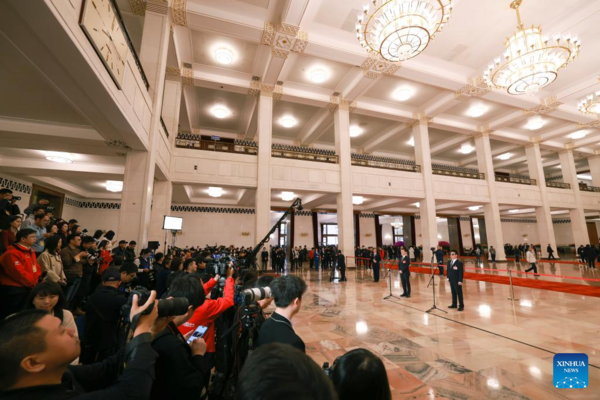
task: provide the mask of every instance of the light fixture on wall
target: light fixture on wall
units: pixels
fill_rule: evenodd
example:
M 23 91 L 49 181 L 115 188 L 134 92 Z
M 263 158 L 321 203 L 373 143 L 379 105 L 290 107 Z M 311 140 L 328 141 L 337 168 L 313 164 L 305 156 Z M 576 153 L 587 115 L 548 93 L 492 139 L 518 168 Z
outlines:
M 215 117 L 219 119 L 223 119 L 229 117 L 231 114 L 231 110 L 225 106 L 220 104 L 215 106 L 211 109 L 211 114 Z
M 362 196 L 353 196 L 352 199 L 353 204 L 356 205 L 360 205 L 364 203 L 364 197 Z
M 209 196 L 214 197 L 220 197 L 225 193 L 221 187 L 209 187 L 209 188 L 207 192 Z
M 536 130 L 540 129 L 545 125 L 545 121 L 540 117 L 533 117 L 529 119 L 527 125 L 526 123 L 526 128 L 529 130 Z
M 45 157 L 47 160 L 59 163 L 72 163 L 74 159 L 74 158 L 73 154 L 64 152 L 47 151 L 46 153 L 45 151 Z
M 465 154 L 469 154 L 475 149 L 469 144 L 465 144 L 467 143 L 463 144 L 459 150 L 460 153 Z
M 413 90 L 407 87 L 403 87 L 396 90 L 393 95 L 393 98 L 398 101 L 405 101 L 409 99 L 413 96 Z
M 476 118 L 480 117 L 486 113 L 487 109 L 487 107 L 483 105 L 477 105 L 472 107 L 467 111 L 467 115 L 471 117 Z
M 241 232 L 241 236 L 245 236 L 246 237 L 250 236 L 250 232 Z
M 121 181 L 112 181 L 110 180 L 105 183 L 106 190 L 113 192 L 122 192 L 123 188 L 123 182 Z
M 282 126 L 286 128 L 291 128 L 296 125 L 297 125 L 297 121 L 294 117 L 290 116 L 283 116 L 279 121 Z
M 226 65 L 228 65 L 232 63 L 234 58 L 233 52 L 229 49 L 223 47 L 216 50 L 214 56 L 215 56 L 215 60 L 221 64 Z
M 283 201 L 293 201 L 296 196 L 294 192 L 289 192 L 285 191 L 281 193 L 281 197 Z
M 402 227 L 403 225 L 403 223 L 397 218 L 395 218 L 393 222 L 390 224 L 393 228 L 398 229 Z
M 505 153 L 500 155 L 499 154 L 498 159 L 502 160 L 506 160 L 510 159 L 513 155 L 512 153 Z
M 480 209 L 482 207 L 480 206 L 471 206 L 467 208 L 472 211 L 476 211 Z
M 359 136 L 363 133 L 363 129 L 359 126 L 358 125 L 354 125 L 349 127 L 349 136 L 353 138 Z
M 327 71 L 323 68 L 319 68 L 312 69 L 309 73 L 309 78 L 312 82 L 317 83 L 322 83 L 326 81 L 328 77 L 328 75 Z

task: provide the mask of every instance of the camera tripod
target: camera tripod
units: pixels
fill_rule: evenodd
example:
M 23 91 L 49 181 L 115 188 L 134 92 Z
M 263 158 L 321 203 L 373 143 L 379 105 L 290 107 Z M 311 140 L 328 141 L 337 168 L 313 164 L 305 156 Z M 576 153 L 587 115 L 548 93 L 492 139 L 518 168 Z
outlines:
M 431 273 L 430 280 L 427 286 L 427 287 L 432 286 L 433 299 L 433 303 L 432 307 L 428 310 L 425 312 L 430 313 L 434 310 L 437 310 L 446 313 L 448 312 L 441 309 L 436 306 L 436 301 L 435 280 L 435 273 L 433 261 L 434 259 L 434 255 L 432 251 L 431 264 L 430 262 Z
M 396 296 L 392 294 L 392 274 L 389 267 L 388 269 L 387 267 L 387 276 L 389 281 L 389 285 L 390 291 L 389 295 L 383 298 L 385 301 L 385 299 L 394 298 L 401 300 L 403 300 L 398 296 Z M 398 262 L 399 264 L 399 259 Z

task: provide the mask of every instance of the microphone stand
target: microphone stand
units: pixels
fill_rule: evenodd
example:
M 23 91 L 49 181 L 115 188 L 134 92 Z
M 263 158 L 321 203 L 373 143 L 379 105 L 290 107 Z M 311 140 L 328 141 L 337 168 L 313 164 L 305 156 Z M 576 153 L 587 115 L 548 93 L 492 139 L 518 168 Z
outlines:
M 435 254 L 434 253 L 432 248 L 432 255 L 430 265 L 431 275 L 430 280 L 427 286 L 427 289 L 431 284 L 432 286 L 433 300 L 433 305 L 430 309 L 425 312 L 430 314 L 433 310 L 437 310 L 442 312 L 447 313 L 447 311 L 440 309 L 436 306 L 436 301 L 435 280 L 435 271 L 433 266 L 433 262 Z
M 394 295 L 392 293 L 392 275 L 390 271 L 390 268 L 387 268 L 387 270 L 389 281 L 389 285 L 390 291 L 389 295 L 383 298 L 385 301 L 385 299 L 394 298 L 401 300 L 402 300 L 402 298 Z M 398 267 L 399 265 L 399 260 L 398 262 Z

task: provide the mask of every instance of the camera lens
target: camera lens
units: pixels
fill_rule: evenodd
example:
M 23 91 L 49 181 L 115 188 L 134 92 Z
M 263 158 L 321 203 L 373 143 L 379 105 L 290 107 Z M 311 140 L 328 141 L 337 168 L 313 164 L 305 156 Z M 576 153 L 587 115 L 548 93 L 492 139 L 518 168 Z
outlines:
M 185 314 L 188 310 L 189 306 L 189 301 L 185 298 L 174 298 L 172 299 L 164 299 L 158 301 L 158 316 L 163 317 L 176 316 Z

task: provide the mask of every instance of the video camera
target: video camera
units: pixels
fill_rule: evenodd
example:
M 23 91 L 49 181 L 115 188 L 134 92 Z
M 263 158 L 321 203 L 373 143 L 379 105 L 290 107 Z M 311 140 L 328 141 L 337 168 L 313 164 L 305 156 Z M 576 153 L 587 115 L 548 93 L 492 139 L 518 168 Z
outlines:
M 14 196 L 13 195 L 12 200 L 19 201 L 23 198 L 20 196 Z
M 187 298 L 174 298 L 172 299 L 164 299 L 158 300 L 157 307 L 158 305 L 158 317 L 166 317 L 182 315 L 188 312 L 189 304 Z M 134 294 L 138 294 L 138 305 L 144 305 L 150 296 L 150 291 L 142 286 L 137 286 L 132 289 L 127 303 L 122 306 L 121 312 L 124 320 L 127 325 L 131 324 L 130 316 Z M 149 315 L 152 311 L 155 304 L 151 304 L 146 310 L 141 313 L 144 315 Z

